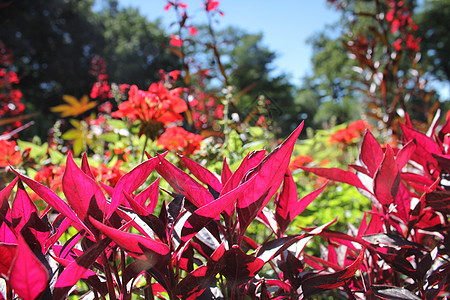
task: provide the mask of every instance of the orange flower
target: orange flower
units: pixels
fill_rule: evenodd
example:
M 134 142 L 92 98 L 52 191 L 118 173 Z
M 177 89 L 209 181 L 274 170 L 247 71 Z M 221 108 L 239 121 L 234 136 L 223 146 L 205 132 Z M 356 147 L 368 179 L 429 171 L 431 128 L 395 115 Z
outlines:
M 166 149 L 170 151 L 175 151 L 180 153 L 184 155 L 189 155 L 200 149 L 200 144 L 203 139 L 202 135 L 198 135 L 187 131 L 180 127 L 173 126 L 168 128 L 161 136 L 157 141 L 157 145 L 162 146 Z
M 9 165 L 7 164 L 13 165 L 13 166 L 18 164 L 22 161 L 22 157 L 21 152 L 16 149 L 17 145 L 15 141 L 0 140 L 0 167 L 6 167 Z
M 308 164 L 314 161 L 315 160 L 311 157 L 307 155 L 298 155 L 292 160 L 289 167 L 291 171 L 292 171 Z

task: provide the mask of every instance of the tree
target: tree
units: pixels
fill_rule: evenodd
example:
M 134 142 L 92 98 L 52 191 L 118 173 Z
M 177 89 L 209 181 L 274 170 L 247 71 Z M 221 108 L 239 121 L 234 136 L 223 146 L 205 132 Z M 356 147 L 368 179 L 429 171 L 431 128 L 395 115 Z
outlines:
M 135 83 L 146 89 L 149 83 L 156 80 L 160 69 L 178 65 L 175 57 L 165 53 L 162 45 L 168 43 L 168 38 L 163 35 L 158 23 L 150 23 L 134 9 L 117 9 L 117 1 L 109 1 L 98 14 L 91 9 L 95 0 L 36 0 L 34 1 L 14 1 L 0 8 L 0 38 L 13 52 L 18 73 L 21 78 L 21 89 L 30 111 L 41 111 L 40 119 L 28 134 L 33 135 L 38 134 L 45 136 L 49 127 L 54 123 L 53 116 L 48 114 L 49 108 L 62 102 L 62 94 L 70 94 L 80 98 L 83 94 L 88 94 L 95 80 L 94 76 L 89 76 L 91 60 L 94 56 L 102 56 L 109 65 L 108 70 L 111 74 L 110 79 L 122 83 Z
M 418 30 L 419 34 L 422 38 L 421 44 L 423 57 L 429 64 L 429 70 L 434 76 L 440 80 L 449 82 L 450 78 L 450 36 L 449 38 L 450 27 L 449 22 L 444 21 L 450 19 L 450 0 L 439 1 L 433 0 L 428 0 L 421 11 L 419 11 L 415 18 L 418 25 Z

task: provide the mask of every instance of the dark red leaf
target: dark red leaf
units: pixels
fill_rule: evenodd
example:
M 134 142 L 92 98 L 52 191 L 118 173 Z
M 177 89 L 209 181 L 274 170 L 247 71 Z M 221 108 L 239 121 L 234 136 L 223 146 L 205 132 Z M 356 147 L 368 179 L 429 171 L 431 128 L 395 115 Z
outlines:
M 19 232 L 31 218 L 32 215 L 35 214 L 37 218 L 38 211 L 34 203 L 29 197 L 21 181 L 19 180 L 17 191 L 12 206 L 11 210 L 11 214 L 15 230 Z M 14 223 L 18 222 L 18 224 L 14 224 Z
M 16 255 L 17 250 L 17 246 L 16 244 L 12 244 L 0 243 L 0 275 L 3 275 L 3 277 L 7 277 L 12 263 Z
M 80 256 L 70 263 L 59 276 L 55 284 L 53 298 L 56 299 L 64 299 L 64 298 L 71 287 L 75 285 L 82 277 L 86 275 L 92 265 L 102 253 L 110 243 L 111 241 L 108 237 L 97 242 L 86 251 Z
M 411 140 L 402 148 L 400 150 L 397 154 L 396 159 L 396 161 L 398 165 L 399 170 L 402 170 L 403 168 L 411 158 L 417 148 L 415 140 Z
M 146 206 L 146 209 L 151 213 L 153 212 L 158 202 L 159 190 L 159 178 L 157 178 L 151 185 L 146 188 L 135 197 L 134 200 L 142 206 Z M 148 199 L 149 201 L 147 205 L 145 205 L 145 204 Z
M 390 286 L 371 286 L 370 288 L 374 295 L 381 299 L 386 300 L 418 300 L 422 299 L 414 294 L 408 290 L 400 287 Z
M 400 179 L 400 173 L 398 169 L 398 166 L 394 158 L 394 154 L 392 149 L 388 144 L 387 146 L 384 157 L 374 176 L 373 188 L 375 196 L 379 202 L 383 205 L 388 205 L 393 202 L 394 198 L 395 198 L 399 189 Z
M 95 181 L 96 180 L 94 175 L 93 174 L 89 165 L 86 153 L 84 153 L 82 158 L 81 169 L 82 171 L 92 179 Z
M 316 294 L 328 289 L 334 289 L 343 285 L 347 279 L 349 279 L 354 275 L 361 265 L 363 261 L 365 248 L 363 248 L 355 261 L 345 269 L 341 271 L 335 273 L 327 274 L 319 274 L 310 276 L 306 278 L 302 281 L 302 288 L 304 296 L 307 298 L 314 294 Z
M 228 165 L 227 162 L 226 158 L 224 158 L 222 171 L 221 174 L 221 181 L 222 185 L 226 185 L 225 184 L 229 179 L 232 175 L 233 174 Z
M 380 145 L 369 130 L 367 130 L 364 135 L 363 140 L 361 145 L 360 158 L 361 160 L 367 168 L 371 177 L 374 175 L 377 169 L 383 158 L 383 151 Z

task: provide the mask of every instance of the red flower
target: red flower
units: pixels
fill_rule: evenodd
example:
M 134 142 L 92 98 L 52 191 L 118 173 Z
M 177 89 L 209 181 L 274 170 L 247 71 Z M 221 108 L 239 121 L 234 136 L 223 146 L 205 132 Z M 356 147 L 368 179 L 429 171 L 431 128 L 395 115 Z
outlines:
M 289 167 L 291 171 L 295 170 L 301 167 L 305 166 L 314 161 L 315 160 L 311 157 L 307 155 L 298 155 L 292 160 L 291 161 Z
M 131 120 L 137 120 L 141 121 L 141 125 L 140 134 L 145 134 L 153 140 L 159 137 L 161 130 L 166 126 L 176 121 L 183 120 L 181 113 L 187 110 L 187 106 L 184 100 L 179 97 L 182 90 L 181 88 L 176 88 L 169 91 L 162 82 L 158 82 L 151 85 L 147 91 L 139 90 L 136 85 L 132 85 L 128 93 L 129 97 L 128 101 L 123 102 L 119 105 L 118 110 L 110 115 L 115 118 L 122 118 L 126 117 Z
M 136 85 L 131 86 L 129 93 L 129 97 L 128 101 L 123 102 L 118 106 L 119 110 L 112 113 L 112 117 L 119 118 L 127 117 L 132 120 L 138 120 L 150 122 L 155 121 L 162 122 L 165 126 L 179 120 L 183 120 L 181 113 L 187 110 L 187 106 L 183 99 L 180 98 L 181 89 L 177 88 L 169 91 L 161 82 L 151 84 L 148 91 L 139 90 Z
M 19 164 L 22 160 L 22 156 L 20 152 L 16 149 L 17 145 L 15 141 L 0 140 L 0 167 L 7 167 L 8 165 L 9 164 L 14 166 L 15 165 Z
M 173 126 L 168 128 L 161 136 L 157 141 L 157 145 L 161 146 L 170 151 L 175 151 L 184 155 L 189 155 L 200 149 L 200 144 L 203 139 L 202 135 L 198 135 L 187 131 L 180 127 Z
M 212 11 L 217 10 L 217 9 L 220 4 L 220 2 L 218 1 L 208 0 L 206 4 L 206 11 Z
M 170 77 L 171 77 L 175 80 L 177 80 L 178 76 L 180 75 L 180 71 L 179 70 L 175 70 L 173 71 L 172 71 L 168 73 Z
M 191 26 L 190 28 L 189 26 L 189 31 L 190 35 L 194 36 L 195 35 L 199 32 L 198 31 L 195 27 Z
M 172 35 L 174 34 L 170 35 L 171 40 L 169 44 L 174 47 L 181 47 L 183 43 L 183 42 L 178 35 Z

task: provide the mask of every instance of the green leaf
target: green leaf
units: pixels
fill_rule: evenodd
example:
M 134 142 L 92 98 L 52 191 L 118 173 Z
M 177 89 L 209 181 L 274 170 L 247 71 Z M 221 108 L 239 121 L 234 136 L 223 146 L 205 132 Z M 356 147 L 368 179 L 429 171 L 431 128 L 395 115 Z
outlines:
M 112 120 L 107 120 L 106 123 L 116 129 L 124 129 L 128 128 L 128 127 L 125 121 L 114 119 L 110 119 Z
M 103 134 L 99 136 L 99 139 L 103 140 L 107 142 L 117 142 L 120 138 L 118 134 L 111 132 L 109 133 Z

